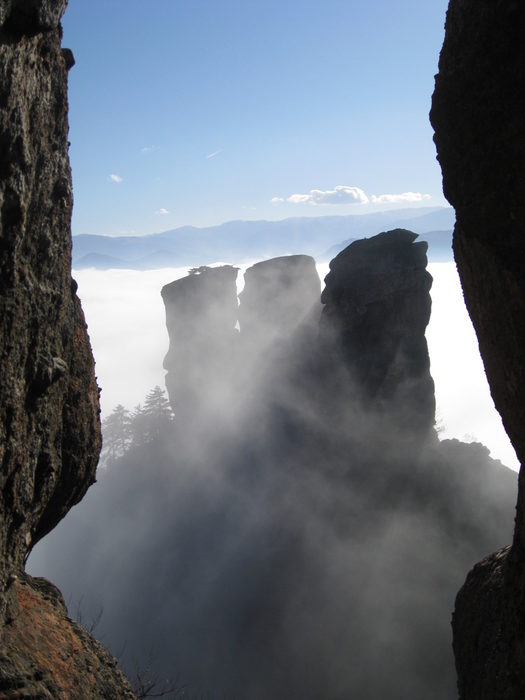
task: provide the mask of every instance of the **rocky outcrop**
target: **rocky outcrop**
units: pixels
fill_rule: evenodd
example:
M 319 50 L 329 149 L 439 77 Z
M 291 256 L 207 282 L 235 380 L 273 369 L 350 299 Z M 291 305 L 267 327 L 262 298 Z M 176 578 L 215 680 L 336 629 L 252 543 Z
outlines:
M 67 72 L 73 61 L 71 52 L 61 50 L 61 28 L 59 22 L 67 4 L 66 0 L 0 0 L 0 353 L 2 370 L 0 374 L 0 631 L 3 654 L 0 697 L 103 697 L 99 692 L 79 695 L 80 691 L 31 694 L 24 680 L 29 667 L 35 676 L 47 673 L 53 661 L 43 645 L 29 661 L 33 615 L 41 593 L 22 594 L 18 584 L 30 549 L 61 520 L 94 481 L 100 446 L 98 390 L 86 326 L 70 270 L 72 186 L 68 155 Z M 46 612 L 49 644 L 58 643 L 55 633 L 74 634 L 63 612 Z M 94 641 L 85 639 L 74 648 L 87 650 Z M 15 638 L 17 663 L 11 652 Z M 115 688 L 120 687 L 121 679 L 114 675 Z
M 9 603 L 7 621 L 2 640 L 2 648 L 0 652 L 0 700 L 15 698 L 32 698 L 40 700 L 75 699 L 132 700 L 135 696 L 129 689 L 126 679 L 116 667 L 116 662 L 105 648 L 90 636 L 82 626 L 73 622 L 68 618 L 65 604 L 60 591 L 44 579 L 22 575 L 12 580 L 12 592 Z
M 268 419 L 284 425 L 295 410 L 288 397 L 294 395 L 296 404 L 308 404 L 310 414 L 332 410 L 348 417 L 348 404 L 365 417 L 371 431 L 379 430 L 369 419 L 373 413 L 390 432 L 424 438 L 434 429 L 435 413 L 434 387 L 425 335 L 431 309 L 430 289 L 433 280 L 427 271 L 426 242 L 416 242 L 417 234 L 400 228 L 352 243 L 332 261 L 319 304 L 320 283 L 313 258 L 304 255 L 286 256 L 260 262 L 247 269 L 238 307 L 235 294 L 236 269 L 230 266 L 192 270 L 189 275 L 162 288 L 170 346 L 164 365 L 168 371 L 166 383 L 174 413 L 184 411 L 194 417 L 211 407 L 224 414 L 224 407 L 233 405 L 236 394 L 253 395 L 249 410 L 263 409 Z M 238 318 L 240 334 L 234 329 Z
M 330 366 L 345 365 L 351 384 L 349 391 L 355 393 L 362 407 L 387 416 L 390 423 L 403 433 L 417 433 L 421 438 L 433 429 L 435 420 L 434 384 L 430 374 L 430 364 L 425 332 L 430 318 L 431 306 L 430 291 L 432 279 L 426 268 L 427 243 L 416 242 L 417 234 L 400 228 L 353 243 L 332 260 L 321 299 L 324 305 L 321 320 L 321 331 L 324 352 L 328 354 Z
M 230 265 L 215 268 L 205 267 L 194 270 L 187 276 L 164 286 L 161 291 L 166 311 L 166 322 L 170 343 L 169 349 L 164 361 L 164 367 L 167 371 L 166 385 L 174 414 L 180 418 L 186 415 L 194 417 L 206 405 L 209 411 L 221 411 L 231 396 L 233 376 L 236 368 L 234 356 L 237 337 L 236 327 L 238 308 L 236 281 L 238 269 Z
M 453 246 L 467 306 L 476 331 L 492 395 L 522 465 L 525 458 L 525 364 L 522 351 L 525 346 L 525 245 L 523 235 L 525 227 L 525 41 L 525 6 L 515 0 L 451 0 L 447 16 L 445 41 L 441 55 L 431 114 L 446 197 L 457 210 Z M 522 624 L 525 614 L 525 471 L 521 469 L 515 534 L 512 548 L 483 561 L 470 574 L 458 597 L 454 619 L 454 642 L 461 700 L 516 700 L 525 696 L 525 631 Z

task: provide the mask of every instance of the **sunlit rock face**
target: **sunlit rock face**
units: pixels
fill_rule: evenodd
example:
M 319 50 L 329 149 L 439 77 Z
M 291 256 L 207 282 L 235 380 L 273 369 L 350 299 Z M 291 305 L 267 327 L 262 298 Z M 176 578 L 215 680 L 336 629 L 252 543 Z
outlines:
M 452 0 L 448 10 L 445 41 L 441 55 L 431 114 L 439 160 L 443 171 L 444 194 L 456 209 L 456 222 L 453 247 L 468 310 L 475 328 L 495 404 L 522 464 L 525 458 L 525 277 L 523 261 L 525 257 L 525 8 L 522 2 L 503 0 Z M 525 697 L 525 632 L 522 623 L 525 613 L 525 474 L 521 469 L 514 546 L 481 562 L 470 574 L 458 597 L 454 621 L 454 645 L 462 700 L 511 700 Z
M 50 646 L 59 646 L 58 634 L 69 625 L 64 614 L 53 620 L 39 650 L 30 659 L 29 636 L 33 633 L 30 606 L 16 603 L 19 590 L 15 583 L 22 574 L 25 560 L 34 544 L 53 528 L 82 497 L 94 480 L 100 445 L 98 390 L 86 326 L 70 270 L 72 186 L 68 155 L 67 70 L 73 63 L 71 52 L 62 52 L 60 19 L 67 4 L 64 0 L 0 0 L 0 462 L 2 466 L 0 481 L 0 633 L 2 637 L 0 665 L 0 693 L 16 692 L 16 697 L 57 697 L 49 684 Z M 112 667 L 114 697 L 126 697 L 128 687 Z M 66 697 L 103 697 L 100 686 L 85 694 L 78 688 Z M 14 641 L 12 611 L 16 609 L 19 634 Z M 76 636 L 76 649 L 80 654 L 90 645 Z M 31 598 L 42 599 L 42 592 L 35 588 Z M 31 579 L 27 578 L 26 590 L 32 587 Z
M 313 257 L 304 255 L 292 255 L 275 258 L 257 263 L 246 270 L 244 288 L 240 295 L 239 316 L 241 335 L 245 344 L 259 347 L 270 346 L 274 342 L 287 337 L 305 320 L 316 306 L 319 310 L 320 282 Z
M 233 388 L 232 383 L 236 368 L 235 359 L 238 333 L 236 329 L 238 306 L 236 282 L 237 268 L 228 265 L 214 268 L 203 267 L 184 278 L 175 281 L 163 287 L 161 292 L 166 311 L 166 321 L 170 342 L 169 350 L 163 364 L 167 371 L 166 384 L 173 411 L 180 419 L 184 416 L 194 417 L 205 408 L 207 413 L 217 411 L 222 412 L 231 399 Z
M 397 229 L 370 238 L 354 242 L 332 260 L 321 299 L 324 305 L 320 325 L 324 351 L 335 366 L 340 363 L 346 367 L 352 387 L 363 408 L 387 415 L 390 423 L 400 431 L 424 435 L 433 429 L 435 417 L 434 385 L 430 373 L 430 364 L 425 332 L 430 318 L 431 306 L 430 291 L 432 279 L 427 270 L 427 244 L 415 242 L 418 235 L 407 230 Z

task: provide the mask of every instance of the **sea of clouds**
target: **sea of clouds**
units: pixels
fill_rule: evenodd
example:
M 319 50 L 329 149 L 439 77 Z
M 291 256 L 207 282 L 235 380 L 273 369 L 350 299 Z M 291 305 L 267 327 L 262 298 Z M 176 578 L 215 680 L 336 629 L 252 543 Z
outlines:
M 73 275 L 77 281 L 96 361 L 96 371 L 100 387 L 103 417 L 108 415 L 118 403 L 130 409 L 142 402 L 147 392 L 156 385 L 164 386 L 163 359 L 168 347 L 164 308 L 160 293 L 162 286 L 187 274 L 188 267 L 144 271 L 126 270 L 74 270 Z M 454 262 L 428 264 L 434 280 L 432 291 L 432 317 L 426 333 L 431 361 L 431 371 L 436 385 L 437 423 L 441 438 L 456 438 L 468 442 L 482 442 L 490 449 L 492 457 L 517 470 L 519 464 L 492 401 L 479 352 L 476 337 L 464 305 L 459 279 Z M 318 264 L 318 273 L 323 280 L 328 271 L 328 264 Z M 248 264 L 239 267 L 239 290 L 243 283 L 243 273 Z

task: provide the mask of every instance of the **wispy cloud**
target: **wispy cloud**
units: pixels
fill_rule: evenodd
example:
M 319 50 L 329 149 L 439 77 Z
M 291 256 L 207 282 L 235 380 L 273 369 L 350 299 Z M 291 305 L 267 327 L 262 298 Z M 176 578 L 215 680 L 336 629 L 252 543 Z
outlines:
M 142 148 L 141 147 L 141 151 L 142 155 L 147 155 L 160 149 L 159 148 L 158 146 L 150 145 L 152 146 L 146 146 Z
M 164 216 L 168 215 L 171 213 L 165 208 L 161 208 L 155 212 L 158 214 Z
M 123 181 L 123 178 L 118 175 L 114 173 L 113 173 L 109 175 L 109 180 L 114 183 L 119 184 Z
M 313 205 L 361 204 L 366 204 L 369 200 L 364 191 L 359 187 L 343 185 L 339 185 L 330 190 L 324 190 L 316 189 L 312 190 L 307 194 L 293 194 L 286 198 L 286 201 L 293 204 L 302 204 L 307 203 Z M 285 201 L 283 198 L 275 197 L 271 200 L 273 204 Z
M 206 159 L 212 159 L 219 155 L 221 152 L 222 154 L 222 149 L 219 149 L 207 155 L 206 154 Z
M 429 201 L 432 197 L 428 194 L 424 194 L 417 192 L 406 192 L 399 194 L 382 194 L 378 196 L 374 195 L 371 196 L 371 200 L 373 204 L 394 203 L 400 203 L 404 202 L 411 203 L 425 201 Z

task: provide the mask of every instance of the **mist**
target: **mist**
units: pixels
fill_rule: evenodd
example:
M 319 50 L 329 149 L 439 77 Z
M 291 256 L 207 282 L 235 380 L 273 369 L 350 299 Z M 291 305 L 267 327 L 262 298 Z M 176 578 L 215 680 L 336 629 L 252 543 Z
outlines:
M 483 445 L 438 439 L 434 427 L 434 391 L 424 333 L 430 310 L 430 276 L 426 273 L 424 250 L 405 232 L 346 250 L 335 259 L 320 303 L 321 284 L 313 259 L 295 255 L 252 266 L 237 288 L 232 267 L 206 269 L 181 279 L 180 271 L 98 273 L 87 271 L 77 275 L 95 349 L 113 346 L 114 360 L 99 352 L 97 368 L 107 415 L 116 402 L 132 407 L 163 379 L 162 360 L 165 354 L 171 410 L 159 399 L 149 415 L 149 429 L 131 415 L 123 448 L 99 472 L 99 481 L 62 524 L 36 548 L 29 561 L 32 574 L 48 576 L 60 586 L 73 611 L 79 600 L 86 620 L 104 609 L 97 632 L 130 674 L 148 663 L 157 677 L 175 679 L 186 686 L 186 697 L 235 698 L 290 698 L 438 700 L 454 695 L 455 683 L 449 625 L 454 595 L 471 565 L 486 553 L 510 542 L 516 475 L 492 459 Z M 433 308 L 450 304 L 451 267 L 432 267 L 444 284 L 434 282 Z M 437 313 L 439 326 L 426 333 L 436 347 L 450 341 L 450 327 Z M 102 303 L 108 323 L 98 326 L 88 317 Z M 451 385 L 466 370 L 455 366 Z M 235 293 L 241 288 L 239 312 Z
M 98 382 L 102 389 L 101 397 L 102 413 L 105 418 L 119 403 L 130 409 L 142 402 L 148 390 L 157 385 L 164 386 L 165 378 L 162 362 L 168 346 L 164 307 L 160 295 L 162 286 L 187 274 L 188 266 L 145 271 L 127 270 L 76 270 L 73 274 L 78 283 L 95 357 Z M 440 438 L 455 438 L 467 442 L 480 442 L 490 449 L 491 457 L 518 471 L 519 463 L 493 403 L 480 356 L 476 337 L 465 307 L 455 262 L 429 263 L 428 268 L 434 280 L 432 288 L 432 315 L 426 332 L 436 395 L 438 427 Z M 241 291 L 244 283 L 243 274 L 249 264 L 240 264 L 236 287 Z M 321 282 L 328 272 L 328 263 L 317 263 L 317 269 Z

